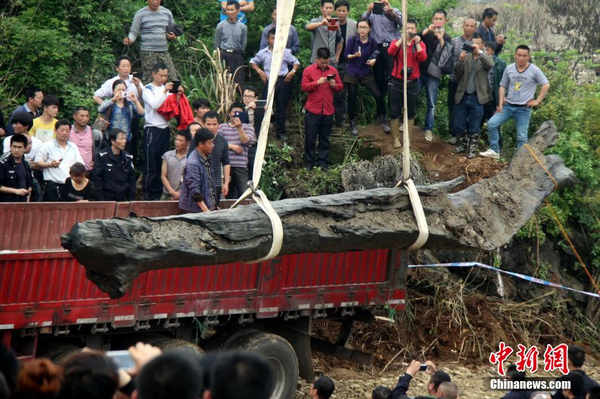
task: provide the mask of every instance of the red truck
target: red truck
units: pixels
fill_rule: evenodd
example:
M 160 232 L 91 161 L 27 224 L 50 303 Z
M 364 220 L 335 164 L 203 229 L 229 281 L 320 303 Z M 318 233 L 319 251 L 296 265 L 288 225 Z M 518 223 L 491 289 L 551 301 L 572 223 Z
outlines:
M 78 222 L 94 218 L 127 217 L 132 212 L 139 216 L 162 216 L 180 213 L 176 202 L 90 202 L 84 203 L 3 203 L 0 207 L 0 340 L 15 350 L 22 359 L 43 355 L 57 360 L 72 351 L 84 346 L 106 350 L 123 349 L 140 340 L 165 348 L 199 345 L 203 349 L 241 349 L 257 352 L 269 360 L 277 372 L 278 381 L 273 398 L 292 399 L 299 376 L 312 382 L 311 348 L 364 364 L 370 363 L 370 355 L 346 348 L 355 321 L 372 322 L 376 313 L 404 307 L 407 253 L 393 250 L 376 250 L 340 253 L 310 253 L 281 256 L 273 260 L 256 264 L 238 263 L 152 271 L 139 276 L 126 296 L 114 301 L 85 278 L 85 270 L 69 253 L 60 247 L 60 236 Z M 327 318 L 341 323 L 339 335 L 334 343 L 311 337 L 312 323 L 315 318 Z

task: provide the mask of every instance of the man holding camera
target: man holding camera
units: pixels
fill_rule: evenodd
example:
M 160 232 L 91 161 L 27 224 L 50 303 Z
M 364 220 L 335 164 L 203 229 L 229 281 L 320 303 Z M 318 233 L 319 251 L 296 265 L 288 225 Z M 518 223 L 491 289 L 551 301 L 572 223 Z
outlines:
M 169 9 L 161 6 L 161 0 L 148 0 L 148 6 L 137 11 L 135 15 L 128 35 L 123 41 L 123 45 L 130 46 L 141 35 L 141 45 L 140 54 L 143 72 L 143 76 L 147 79 L 152 76 L 152 69 L 155 64 L 160 62 L 166 65 L 172 80 L 176 79 L 176 72 L 172 60 L 168 51 L 168 41 L 173 41 L 177 39 L 174 29 L 175 25 L 172 13 Z
M 484 105 L 491 99 L 491 92 L 488 80 L 489 71 L 494 67 L 494 60 L 483 49 L 483 41 L 481 35 L 475 34 L 471 42 L 465 41 L 458 62 L 455 66 L 454 72 L 459 81 L 455 98 L 455 104 L 454 131 L 462 135 L 459 146 L 454 149 L 455 153 L 467 152 L 467 158 L 471 159 L 478 155 L 477 147 L 480 135 L 481 123 L 484 113 Z M 464 134 L 468 123 L 468 134 Z
M 314 18 L 306 24 L 305 29 L 311 32 L 311 63 L 314 63 L 317 57 L 317 51 L 321 48 L 327 48 L 331 56 L 330 64 L 334 67 L 339 63 L 343 47 L 343 38 L 337 18 L 333 18 L 332 14 L 334 10 L 334 0 L 321 0 L 321 17 Z
M 423 134 L 426 141 L 431 142 L 433 138 L 434 119 L 439 87 L 443 74 L 449 74 L 452 72 L 454 63 L 452 42 L 452 38 L 445 32 L 444 26 L 447 21 L 447 14 L 445 10 L 439 9 L 434 12 L 432 20 L 432 24 L 421 33 L 421 39 L 425 43 L 427 52 L 427 60 L 420 64 L 421 74 L 421 87 L 425 87 L 427 104 L 427 110 Z
M 333 93 L 343 91 L 343 85 L 337 69 L 329 65 L 331 55 L 328 48 L 322 47 L 316 51 L 316 62 L 305 69 L 303 73 L 301 85 L 302 91 L 307 92 L 307 98 L 305 106 L 305 156 L 306 168 L 310 170 L 317 165 L 326 171 L 329 167 L 329 158 L 328 154 L 330 147 L 329 137 L 331 133 L 334 112 Z M 315 151 L 317 136 L 320 142 Z
M 412 19 L 408 19 L 406 23 L 406 31 L 408 36 L 407 49 L 408 54 L 407 61 L 407 107 L 409 123 L 409 132 L 414 125 L 414 120 L 419 91 L 420 63 L 427 59 L 426 47 L 417 34 L 416 20 Z M 391 133 L 394 139 L 394 148 L 401 148 L 399 127 L 401 122 L 399 118 L 402 114 L 403 106 L 404 89 L 403 38 L 393 41 L 388 49 L 389 54 L 394 60 L 394 68 L 392 72 L 392 78 L 389 85 L 389 95 L 390 123 Z
M 370 20 L 372 25 L 371 37 L 375 39 L 378 44 L 378 55 L 373 69 L 373 73 L 379 89 L 383 97 L 388 93 L 388 84 L 393 67 L 394 59 L 388 52 L 391 42 L 400 38 L 400 29 L 402 26 L 402 14 L 397 8 L 393 8 L 388 0 L 374 2 L 369 4 L 366 11 L 361 18 Z M 390 127 L 386 118 L 385 101 L 381 100 L 377 105 L 377 115 L 381 116 L 376 122 L 376 124 L 381 124 L 385 133 L 390 134 Z
M 165 152 L 169 150 L 170 132 L 167 119 L 162 115 L 158 111 L 169 95 L 176 91 L 179 97 L 185 89 L 181 85 L 175 90 L 173 82 L 167 82 L 169 73 L 168 66 L 162 63 L 158 63 L 153 66 L 152 76 L 154 81 L 144 87 L 142 94 L 145 109 L 144 140 L 143 152 L 144 158 L 143 181 L 143 189 L 145 200 L 160 200 L 163 189 L 161 178 L 162 156 Z
M 449 132 L 453 135 L 448 144 L 455 145 L 459 143 L 459 134 L 454 131 L 454 120 L 455 100 L 459 79 L 454 72 L 449 76 L 447 101 L 449 116 Z M 477 21 L 473 18 L 466 18 L 463 22 L 463 35 L 457 37 L 452 39 L 453 49 L 453 54 L 454 64 L 458 63 L 465 41 L 471 41 L 477 27 Z

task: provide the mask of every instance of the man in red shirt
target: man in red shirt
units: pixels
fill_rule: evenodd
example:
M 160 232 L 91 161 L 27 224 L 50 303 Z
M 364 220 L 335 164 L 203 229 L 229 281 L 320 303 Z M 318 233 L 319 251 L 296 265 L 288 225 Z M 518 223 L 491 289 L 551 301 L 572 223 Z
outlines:
M 317 50 L 315 63 L 305 69 L 302 78 L 301 89 L 308 93 L 305 108 L 305 159 L 307 170 L 317 166 L 327 171 L 329 164 L 328 154 L 330 147 L 329 137 L 331 132 L 335 110 L 333 100 L 333 92 L 339 92 L 343 90 L 343 84 L 337 70 L 329 65 L 330 61 L 330 50 L 324 47 Z M 317 148 L 315 148 L 317 136 L 319 140 Z
M 406 23 L 406 30 L 408 38 L 407 45 L 407 107 L 409 123 L 409 130 L 414 126 L 414 120 L 419 91 L 419 84 L 420 72 L 419 63 L 427 60 L 426 47 L 417 34 L 416 20 L 412 19 L 408 19 Z M 391 132 L 394 138 L 394 148 L 401 148 L 399 129 L 400 131 L 400 117 L 402 113 L 404 101 L 404 89 L 403 40 L 402 38 L 392 42 L 388 48 L 388 53 L 394 60 L 394 65 L 392 73 L 392 78 L 389 85 L 389 95 L 390 121 Z

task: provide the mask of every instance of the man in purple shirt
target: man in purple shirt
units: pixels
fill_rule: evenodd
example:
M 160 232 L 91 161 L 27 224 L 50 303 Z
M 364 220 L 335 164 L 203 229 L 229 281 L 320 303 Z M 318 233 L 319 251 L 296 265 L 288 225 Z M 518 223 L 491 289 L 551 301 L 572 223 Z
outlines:
M 233 103 L 229 109 L 229 122 L 219 125 L 218 134 L 222 134 L 228 143 L 231 169 L 231 176 L 228 196 L 227 199 L 237 199 L 246 191 L 248 179 L 248 149 L 250 144 L 254 137 L 254 130 L 251 124 L 246 123 L 242 123 L 242 119 L 248 118 L 244 111 L 244 105 L 240 103 Z
M 299 61 L 292 55 L 290 49 L 285 49 L 283 59 L 280 70 L 278 72 L 275 88 L 276 124 L 276 137 L 281 140 L 287 139 L 285 125 L 287 103 L 291 97 L 292 89 L 291 82 L 297 71 L 300 65 Z M 263 99 L 267 98 L 268 87 L 268 83 L 271 76 L 271 68 L 275 35 L 275 28 L 268 33 L 268 47 L 261 50 L 250 60 L 250 66 L 257 72 L 264 84 L 263 91 Z M 259 65 L 263 66 L 264 70 L 260 69 Z
M 209 212 L 215 209 L 216 205 L 216 193 L 211 164 L 211 156 L 214 146 L 214 134 L 206 128 L 201 128 L 194 137 L 194 143 L 197 149 L 189 155 L 183 174 L 183 181 L 180 189 L 179 208 L 190 213 L 203 212 Z

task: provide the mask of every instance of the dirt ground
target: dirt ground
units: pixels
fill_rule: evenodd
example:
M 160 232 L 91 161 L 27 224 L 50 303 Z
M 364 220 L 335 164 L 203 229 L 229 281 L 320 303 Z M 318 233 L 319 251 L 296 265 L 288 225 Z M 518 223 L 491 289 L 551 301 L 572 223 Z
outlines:
M 420 163 L 424 170 L 429 173 L 429 177 L 432 182 L 437 182 L 450 180 L 462 175 L 466 175 L 467 181 L 458 190 L 492 176 L 505 166 L 505 162 L 483 157 L 478 157 L 468 160 L 465 154 L 455 154 L 451 151 L 456 148 L 435 136 L 432 142 L 427 142 L 424 138 L 421 128 L 415 127 L 411 133 L 410 139 L 411 153 L 421 153 Z M 382 155 L 392 154 L 396 151 L 393 146 L 393 139 L 391 135 L 387 135 L 379 125 L 366 125 L 358 128 L 359 136 L 368 139 L 371 145 L 380 149 Z M 480 151 L 486 150 L 485 144 L 480 144 Z
M 321 357 L 313 358 L 313 363 L 317 372 L 328 376 L 333 379 L 336 385 L 336 389 L 332 397 L 334 399 L 370 399 L 373 389 L 383 384 L 393 390 L 397 382 L 398 377 L 404 373 L 407 365 L 399 362 L 390 366 L 384 371 L 372 369 L 366 370 L 361 370 L 356 366 L 349 366 L 323 367 Z M 446 371 L 459 388 L 459 398 L 464 399 L 498 399 L 505 395 L 507 391 L 494 391 L 489 388 L 488 378 L 497 377 L 495 366 L 488 365 L 468 366 L 455 362 L 439 362 L 435 359 L 427 359 L 433 361 L 438 369 Z M 412 380 L 409 392 L 409 396 L 427 395 L 427 384 L 429 376 L 421 372 Z M 600 365 L 596 359 L 588 359 L 584 368 L 587 374 L 600 382 Z M 310 384 L 300 379 L 296 395 L 296 399 L 309 399 L 309 393 Z M 542 372 L 536 372 L 536 377 L 558 377 L 558 374 L 550 374 Z

